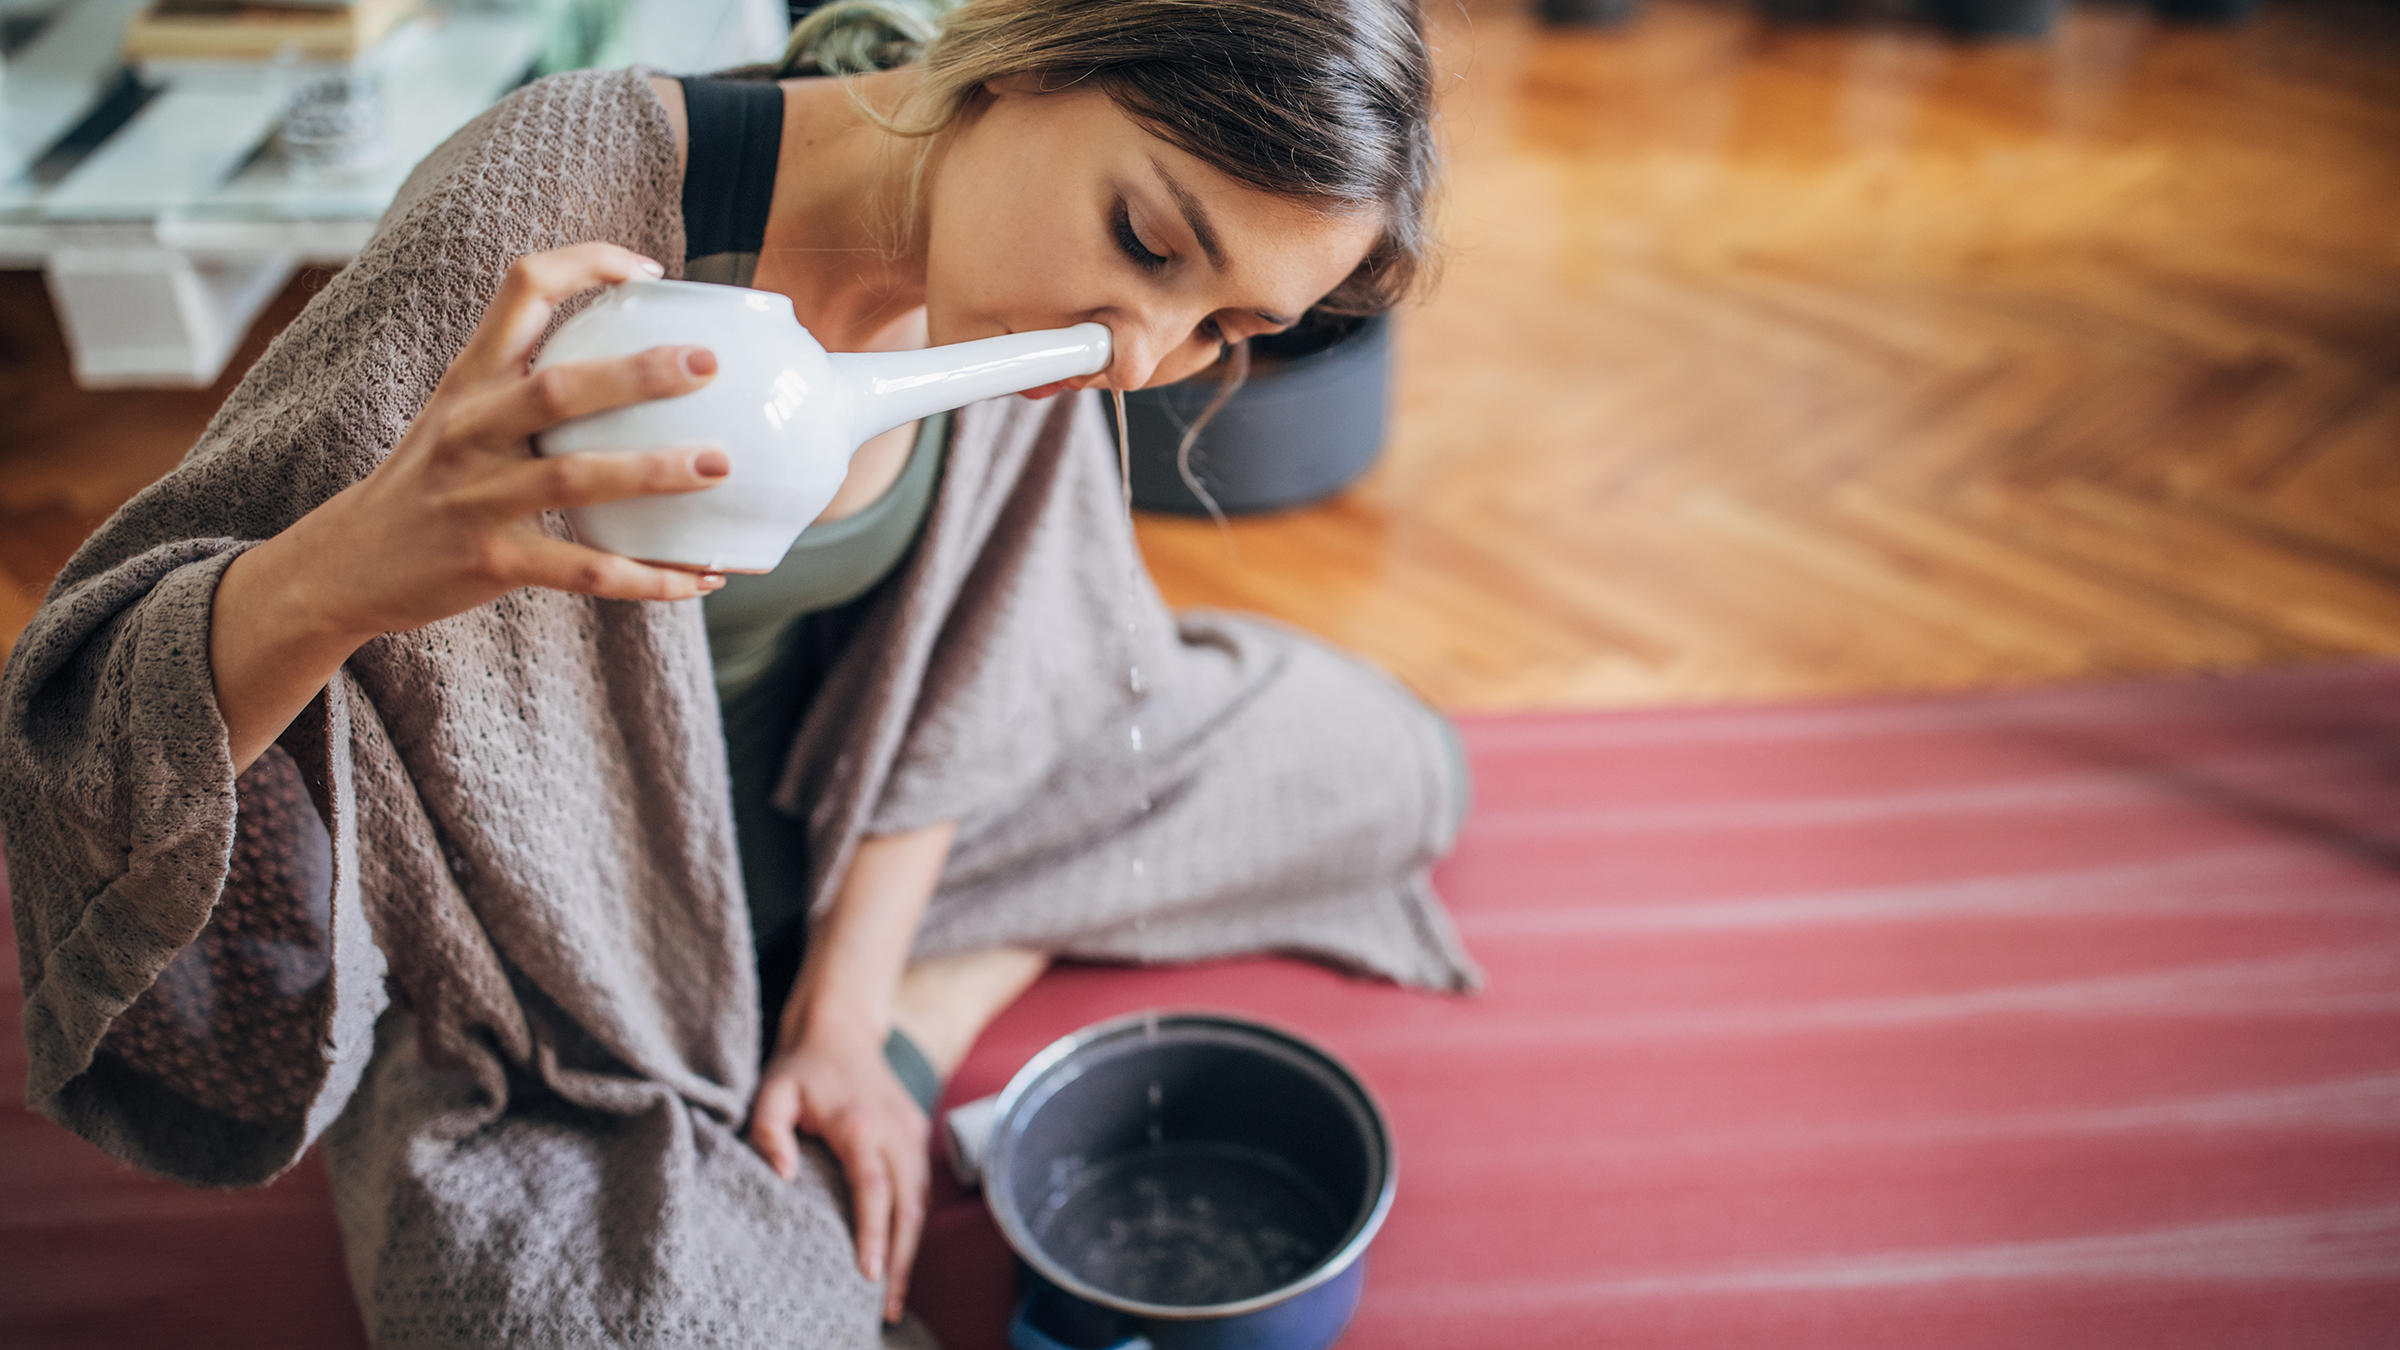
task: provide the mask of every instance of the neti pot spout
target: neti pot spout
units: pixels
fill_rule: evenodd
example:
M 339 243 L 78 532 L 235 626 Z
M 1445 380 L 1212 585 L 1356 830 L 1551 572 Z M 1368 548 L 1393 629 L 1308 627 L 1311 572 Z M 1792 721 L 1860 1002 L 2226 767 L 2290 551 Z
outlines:
M 941 411 L 1105 370 L 1113 355 L 1110 330 L 1097 323 L 898 353 L 829 354 L 798 324 L 787 296 L 744 288 L 682 282 L 637 280 L 616 285 L 553 334 L 534 367 L 623 356 L 664 344 L 702 344 L 718 357 L 718 375 L 700 391 L 566 422 L 536 438 L 540 454 L 621 453 L 713 444 L 726 452 L 732 467 L 723 483 L 697 492 L 637 498 L 569 511 L 568 516 L 582 541 L 641 560 L 712 570 L 770 571 L 838 491 L 856 448 L 881 432 Z
M 1085 323 L 1068 328 L 1022 333 L 911 351 L 880 353 L 838 353 L 828 355 L 836 387 L 842 389 L 852 410 L 852 433 L 861 443 L 886 430 L 970 403 L 1103 371 L 1111 360 L 1112 334 L 1103 324 Z

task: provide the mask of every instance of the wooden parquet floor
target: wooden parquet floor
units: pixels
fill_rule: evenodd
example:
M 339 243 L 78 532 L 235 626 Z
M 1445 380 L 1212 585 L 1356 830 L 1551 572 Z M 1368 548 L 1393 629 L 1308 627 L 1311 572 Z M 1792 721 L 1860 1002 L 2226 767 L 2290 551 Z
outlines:
M 1545 32 L 1509 6 L 1476 3 L 1441 29 L 1452 66 L 1450 260 L 1443 288 L 1403 329 L 1397 436 L 1386 462 L 1336 505 L 1232 529 L 1232 549 L 1205 523 L 1149 521 L 1143 540 L 1172 598 L 1268 610 L 1376 656 L 1446 706 L 1488 709 L 1802 696 L 2020 684 L 2400 652 L 2400 25 L 2389 10 L 2287 0 L 2235 32 L 2166 28 L 2138 9 L 2078 7 L 2052 43 L 1963 47 L 1909 26 L 1777 31 L 1734 4 L 1666 1 L 1620 35 Z
M 2138 8 L 2079 6 L 2050 43 L 1960 46 L 1907 23 L 1778 30 L 1730 0 L 1659 0 L 1628 30 L 1606 34 L 1547 31 L 1502 0 L 1472 0 L 1439 15 L 1451 160 L 1444 284 L 1404 325 L 1394 442 L 1383 464 L 1335 503 L 1218 530 L 1204 522 L 1145 519 L 1142 541 L 1171 600 L 1261 609 L 1370 654 L 1449 708 L 1506 709 L 1857 694 L 2051 682 L 2400 654 L 2400 14 L 2369 2 L 2271 0 L 2257 23 L 2229 31 L 2164 26 Z M 82 394 L 68 389 L 37 277 L 0 273 L 0 639 L 9 641 L 73 542 L 188 444 L 221 394 Z
M 89 534 L 127 500 L 176 464 L 267 343 L 331 274 L 314 268 L 299 274 L 262 314 L 225 374 L 209 389 L 88 392 L 73 387 L 66 352 L 39 272 L 0 270 L 0 655 L 4 655 L 39 605 L 54 575 Z

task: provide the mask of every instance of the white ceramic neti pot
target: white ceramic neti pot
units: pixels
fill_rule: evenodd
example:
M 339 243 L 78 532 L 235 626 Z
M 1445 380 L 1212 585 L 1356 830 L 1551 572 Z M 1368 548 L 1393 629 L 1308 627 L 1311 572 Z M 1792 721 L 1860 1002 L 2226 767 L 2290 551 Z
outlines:
M 558 329 L 534 363 L 535 367 L 623 356 L 668 343 L 706 345 L 719 359 L 718 374 L 700 391 L 563 423 L 536 438 L 540 454 L 604 453 L 715 445 L 731 458 L 730 474 L 714 487 L 687 494 L 650 496 L 571 510 L 569 517 L 583 542 L 640 560 L 725 571 L 770 571 L 836 494 L 855 449 L 876 434 L 934 413 L 1101 370 L 1110 360 L 1111 334 L 1097 322 L 906 352 L 831 355 L 799 324 L 787 296 L 739 287 L 664 280 L 619 283 Z

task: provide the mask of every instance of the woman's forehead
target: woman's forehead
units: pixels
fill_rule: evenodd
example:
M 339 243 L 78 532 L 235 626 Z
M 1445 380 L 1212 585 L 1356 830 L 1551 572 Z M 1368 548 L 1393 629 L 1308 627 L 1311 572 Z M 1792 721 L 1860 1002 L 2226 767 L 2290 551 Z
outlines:
M 1052 141 L 1052 164 L 1073 174 L 1076 162 L 1128 193 L 1145 213 L 1166 212 L 1182 223 L 1201 252 L 1196 264 L 1219 277 L 1239 308 L 1254 308 L 1278 328 L 1294 319 L 1350 274 L 1373 246 L 1383 227 L 1381 213 L 1275 194 L 1242 181 L 1186 149 L 1119 105 L 1104 89 L 1090 84 L 1044 89 L 1029 82 L 997 81 L 992 92 L 1030 122 L 1016 125 Z

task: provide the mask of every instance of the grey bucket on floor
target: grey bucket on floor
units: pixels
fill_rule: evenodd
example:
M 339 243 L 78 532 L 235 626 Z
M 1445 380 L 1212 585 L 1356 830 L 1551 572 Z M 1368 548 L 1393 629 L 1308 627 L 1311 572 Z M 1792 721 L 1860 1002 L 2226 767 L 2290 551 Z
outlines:
M 1253 341 L 1257 370 L 1201 432 L 1191 463 L 1206 490 L 1228 514 L 1254 513 L 1307 504 L 1337 492 L 1371 467 L 1383 446 L 1388 420 L 1391 325 L 1387 317 L 1365 319 L 1328 346 L 1285 355 L 1272 338 Z M 1140 509 L 1190 515 L 1206 513 L 1177 472 L 1176 450 L 1187 428 L 1197 420 L 1218 388 L 1214 381 L 1197 379 L 1127 396 L 1133 502 Z
M 1362 1080 L 1327 1052 L 1293 1033 L 1227 1013 L 1153 1011 L 1114 1018 L 1055 1041 L 1017 1072 L 982 1125 L 982 1177 L 988 1208 L 1022 1269 L 1025 1295 L 1007 1333 L 1012 1350 L 1329 1350 L 1352 1318 L 1363 1290 L 1366 1252 L 1393 1204 L 1396 1177 L 1389 1123 Z

